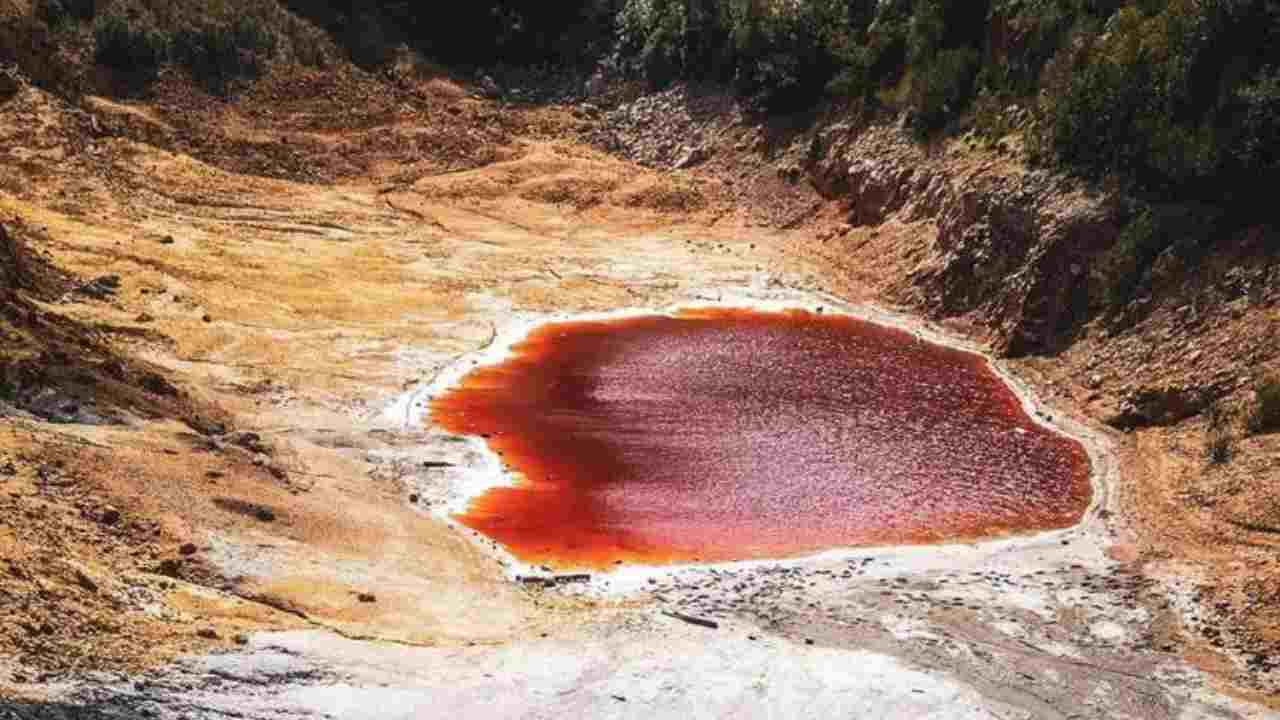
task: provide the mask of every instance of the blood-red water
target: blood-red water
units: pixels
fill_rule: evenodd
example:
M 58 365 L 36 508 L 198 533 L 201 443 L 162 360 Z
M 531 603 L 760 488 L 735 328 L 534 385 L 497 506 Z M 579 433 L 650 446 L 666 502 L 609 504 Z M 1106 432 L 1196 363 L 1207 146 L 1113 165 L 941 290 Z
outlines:
M 475 499 L 459 521 L 501 543 L 521 560 L 561 567 L 604 567 L 617 561 L 659 563 L 786 557 L 840 546 L 938 542 L 1065 527 L 1078 521 L 1090 501 L 1089 460 L 1081 444 L 1033 423 L 1010 388 L 976 355 L 920 341 L 908 333 L 843 316 L 716 309 L 657 316 L 546 325 L 535 331 L 501 364 L 477 369 L 433 404 L 433 418 L 451 432 L 483 436 L 521 480 L 516 486 L 496 488 Z

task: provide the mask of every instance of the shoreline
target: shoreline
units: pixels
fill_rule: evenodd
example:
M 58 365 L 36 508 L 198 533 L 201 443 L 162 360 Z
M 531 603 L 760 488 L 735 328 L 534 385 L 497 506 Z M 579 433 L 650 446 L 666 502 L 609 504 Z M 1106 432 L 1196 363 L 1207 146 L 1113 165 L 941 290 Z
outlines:
M 1081 443 L 1090 460 L 1091 501 L 1078 522 L 1069 527 L 940 543 L 848 546 L 792 557 L 741 560 L 712 563 L 628 564 L 605 570 L 564 567 L 549 573 L 540 566 L 520 560 L 500 544 L 454 519 L 475 499 L 494 488 L 515 486 L 519 475 L 505 470 L 501 459 L 480 436 L 458 436 L 481 462 L 463 467 L 449 479 L 450 501 L 432 508 L 431 515 L 467 537 L 502 566 L 509 580 L 570 574 L 590 574 L 589 588 L 611 596 L 626 596 L 642 589 L 649 579 L 700 570 L 720 571 L 802 567 L 852 558 L 894 558 L 923 573 L 963 560 L 970 561 L 1028 548 L 1055 545 L 1098 534 L 1101 511 L 1115 506 L 1116 466 L 1110 439 L 1077 419 L 1051 412 L 1029 385 L 977 343 L 947 331 L 923 319 L 867 303 L 849 303 L 828 293 L 786 289 L 719 287 L 692 292 L 689 299 L 658 308 L 624 308 L 605 312 L 559 313 L 511 318 L 503 327 L 495 326 L 493 337 L 484 347 L 456 358 L 428 381 L 395 398 L 381 413 L 386 420 L 401 420 L 403 430 L 416 425 L 431 429 L 430 400 L 458 384 L 476 368 L 500 364 L 513 356 L 513 348 L 537 328 L 562 322 L 599 321 L 658 315 L 674 315 L 685 310 L 736 308 L 767 312 L 805 311 L 845 316 L 910 333 L 922 341 L 980 356 L 992 372 L 1012 391 L 1033 423 Z

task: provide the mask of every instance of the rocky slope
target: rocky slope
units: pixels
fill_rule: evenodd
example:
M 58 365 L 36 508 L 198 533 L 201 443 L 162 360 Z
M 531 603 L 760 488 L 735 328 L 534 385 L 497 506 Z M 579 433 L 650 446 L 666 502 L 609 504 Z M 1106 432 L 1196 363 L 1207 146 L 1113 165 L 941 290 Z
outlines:
M 1216 239 L 1210 256 L 1194 265 L 1169 254 L 1159 258 L 1151 287 L 1117 308 L 1108 295 L 1124 270 L 1120 236 L 1138 201 L 1119 190 L 1027 166 L 1016 133 L 994 142 L 973 136 L 921 145 L 896 124 L 870 122 L 834 107 L 808 119 L 760 119 L 741 110 L 730 96 L 676 87 L 663 93 L 618 103 L 608 110 L 595 142 L 656 167 L 699 166 L 702 173 L 722 179 L 760 223 L 780 228 L 806 221 L 809 232 L 789 247 L 793 256 L 813 261 L 827 286 L 847 296 L 865 293 L 978 337 L 1046 385 L 1061 408 L 1122 430 L 1131 484 L 1126 483 L 1124 513 L 1138 532 L 1137 545 L 1153 576 L 1200 578 L 1190 644 L 1230 658 L 1203 663 L 1266 695 L 1276 691 L 1270 658 L 1280 647 L 1280 614 L 1258 593 L 1275 571 L 1272 561 L 1280 519 L 1280 470 L 1272 460 L 1279 445 L 1274 435 L 1252 435 L 1242 423 L 1259 383 L 1280 374 L 1280 229 L 1261 222 Z M 1209 462 L 1206 447 L 1214 432 L 1226 433 L 1235 455 L 1227 464 Z M 1215 412 L 1226 418 L 1225 432 L 1211 426 Z
M 1254 401 L 1254 388 L 1280 371 L 1280 235 L 1274 227 L 1253 226 L 1216 244 L 1216 254 L 1199 266 L 1171 264 L 1160 283 L 1122 308 L 1108 306 L 1107 290 L 1115 283 L 1126 199 L 1060 176 L 1025 169 L 1000 157 L 972 157 L 970 149 L 955 143 L 928 156 L 891 129 L 876 128 L 835 139 L 813 168 L 816 187 L 845 206 L 851 231 L 810 249 L 845 266 L 861 255 L 897 257 L 901 263 L 883 292 L 896 302 L 987 336 L 996 353 L 1022 358 L 1062 395 L 1063 408 L 1080 408 L 1087 416 L 1129 432 L 1123 447 L 1133 453 L 1135 486 L 1127 487 L 1124 510 L 1134 521 L 1154 574 L 1203 577 L 1195 604 L 1206 623 L 1188 628 L 1215 649 L 1233 650 L 1230 675 L 1247 687 L 1274 693 L 1269 660 L 1280 643 L 1275 610 L 1251 591 L 1271 575 L 1279 496 L 1274 437 L 1250 435 L 1238 420 Z M 1233 460 L 1222 465 L 1211 462 L 1206 451 L 1213 408 L 1229 416 L 1227 434 L 1238 442 Z

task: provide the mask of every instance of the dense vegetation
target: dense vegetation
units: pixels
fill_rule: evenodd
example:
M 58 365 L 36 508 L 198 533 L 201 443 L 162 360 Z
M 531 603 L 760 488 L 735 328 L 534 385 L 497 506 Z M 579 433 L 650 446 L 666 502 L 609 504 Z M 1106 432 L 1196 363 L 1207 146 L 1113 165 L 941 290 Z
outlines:
M 1109 306 L 1119 312 L 1172 268 L 1194 266 L 1236 225 L 1275 215 L 1270 196 L 1280 177 L 1280 0 L 590 0 L 575 3 L 483 2 L 471 10 L 487 30 L 463 51 L 454 39 L 439 36 L 455 29 L 420 25 L 413 38 L 422 51 L 450 62 L 500 58 L 521 62 L 598 63 L 618 75 L 643 78 L 657 87 L 678 80 L 728 84 L 763 112 L 790 112 L 835 102 L 867 116 L 904 116 L 920 138 L 972 130 L 993 139 L 1017 133 L 1032 162 L 1128 183 L 1139 201 L 1113 255 L 1118 280 L 1109 290 Z M 549 28 L 566 28 L 562 43 L 547 42 Z M 609 44 L 578 42 L 584 29 L 587 37 L 609 36 Z
M 1168 199 L 1266 207 L 1265 189 L 1280 178 L 1280 0 L 563 0 L 480 0 L 440 10 L 435 4 L 401 0 L 284 0 L 284 5 L 329 33 L 360 65 L 377 66 L 406 44 L 439 61 L 453 65 L 546 64 L 588 71 L 598 65 L 660 86 L 681 79 L 729 84 L 764 111 L 795 111 L 826 101 L 843 102 L 870 112 L 905 112 L 920 137 L 972 127 L 989 134 L 1022 133 L 1033 160 L 1061 164 L 1085 173 L 1118 175 Z M 279 5 L 261 0 L 225 0 L 195 4 L 201 11 L 184 17 L 177 9 L 191 4 L 152 0 L 40 0 L 41 12 L 51 26 L 93 25 L 99 63 L 146 76 L 168 62 L 179 63 L 216 90 L 237 78 L 253 76 L 286 45 L 307 62 L 304 44 L 280 42 Z M 1139 258 L 1161 248 L 1168 224 L 1149 217 L 1130 239 Z
M 324 34 L 286 12 L 272 0 L 213 0 L 196 4 L 155 0 L 117 0 L 111 3 L 91 0 L 37 0 L 36 13 L 56 39 L 70 43 L 83 34 L 91 35 L 96 63 L 115 70 L 123 79 L 144 84 L 154 79 L 165 64 L 180 65 L 212 92 L 225 93 L 235 80 L 255 78 L 273 59 L 286 55 L 293 60 L 314 65 L 324 63 Z
M 1261 434 L 1280 430 L 1280 378 L 1271 377 L 1266 379 L 1259 383 L 1256 389 L 1256 398 L 1248 417 L 1248 424 L 1251 432 Z
M 676 77 L 726 79 L 767 107 L 791 110 L 828 96 L 909 111 L 912 124 L 922 135 L 970 122 L 987 110 L 1021 103 L 1035 112 L 1024 128 L 1030 149 L 1044 161 L 1060 161 L 1088 172 L 1121 172 L 1149 187 L 1190 197 L 1220 193 L 1222 179 L 1249 180 L 1249 186 L 1280 177 L 1280 2 L 1273 0 L 922 0 L 761 2 L 757 0 L 626 0 L 619 13 L 615 62 L 660 84 Z

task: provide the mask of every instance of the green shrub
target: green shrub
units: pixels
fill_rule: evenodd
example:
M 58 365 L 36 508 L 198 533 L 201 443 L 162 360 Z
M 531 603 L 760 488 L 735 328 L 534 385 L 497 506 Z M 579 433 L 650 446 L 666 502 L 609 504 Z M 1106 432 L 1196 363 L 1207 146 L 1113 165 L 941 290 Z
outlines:
M 95 16 L 95 0 L 40 0 L 36 6 L 37 16 L 47 24 L 55 33 L 65 31 L 75 27 L 78 23 L 90 20 Z
M 913 128 L 919 133 L 924 134 L 941 128 L 965 107 L 969 99 L 978 62 L 978 52 L 970 48 L 940 50 L 932 59 L 913 68 L 911 91 L 911 101 L 914 112 Z
M 120 14 L 111 14 L 101 18 L 95 25 L 96 61 L 103 65 L 138 76 L 153 77 L 167 58 L 171 40 L 167 34 L 146 25 L 140 20 L 131 21 Z
M 1072 34 L 1078 35 L 1095 19 L 1092 14 L 1071 0 L 997 0 L 992 4 L 991 15 L 992 30 L 1004 39 L 1000 48 L 992 48 L 993 55 L 983 68 L 977 84 L 991 94 L 1015 97 L 1027 97 L 1035 94 L 1043 70 L 1048 62 Z
M 349 21 L 342 35 L 343 43 L 347 48 L 353 62 L 363 67 L 375 67 L 383 65 L 393 58 L 397 35 L 389 29 L 384 21 L 375 15 L 367 13 L 359 13 Z
M 1248 429 L 1255 434 L 1262 434 L 1280 430 L 1280 378 L 1269 378 L 1259 383 L 1255 390 L 1256 396 L 1248 417 Z
M 613 36 L 613 25 L 624 0 L 482 0 L 448 4 L 402 0 L 360 0 L 356 2 L 317 2 L 313 0 L 282 0 L 285 6 L 324 28 L 345 45 L 359 65 L 369 65 L 393 60 L 395 47 L 403 43 L 437 61 L 457 65 L 533 65 L 555 61 L 570 65 L 582 65 L 586 53 L 603 53 L 606 44 L 598 41 Z M 715 8 L 719 1 L 705 0 L 700 4 Z M 669 5 L 663 0 L 651 0 L 654 6 Z
M 1189 203 L 1183 204 L 1145 207 L 1139 210 L 1122 230 L 1111 256 L 1113 282 L 1108 289 L 1108 303 L 1114 308 L 1120 308 L 1129 303 L 1143 287 L 1152 282 L 1162 282 L 1171 279 L 1155 271 L 1161 267 L 1190 268 L 1202 261 L 1214 240 L 1219 237 L 1223 216 L 1221 208 Z M 1167 263 L 1158 263 L 1162 256 L 1167 256 Z
M 48 22 L 64 18 L 74 20 L 83 21 L 92 19 L 95 14 L 95 0 L 41 0 L 37 5 L 37 11 L 40 17 Z
M 1257 207 L 1268 209 L 1273 201 L 1273 189 L 1280 178 L 1280 66 L 1260 73 L 1237 90 L 1226 113 L 1232 121 L 1224 132 L 1222 141 L 1229 149 L 1228 161 L 1233 175 L 1242 178 L 1251 178 L 1253 182 L 1236 184 L 1235 191 Z
M 225 92 L 228 83 L 235 78 L 256 76 L 261 70 L 262 65 L 276 50 L 277 40 L 254 16 L 244 16 L 232 23 L 207 25 L 185 29 L 176 34 L 173 44 L 173 56 L 191 71 L 192 76 L 214 91 Z
M 863 44 L 849 48 L 841 49 L 839 57 L 839 69 L 827 86 L 826 91 L 828 95 L 847 98 L 864 98 L 872 94 L 879 85 L 873 81 L 872 73 L 878 55 L 875 48 Z
M 941 128 L 965 109 L 971 95 L 974 80 L 979 68 L 986 24 L 986 3 L 969 0 L 916 0 L 912 3 L 904 41 L 907 65 L 911 81 L 907 96 L 916 133 L 923 135 Z
M 828 0 L 810 0 L 796 3 L 777 3 L 749 15 L 734 16 L 733 30 L 737 55 L 735 61 L 740 89 L 767 107 L 789 110 L 807 106 L 820 97 L 837 71 L 839 63 L 838 50 L 854 43 L 855 28 L 851 25 L 849 4 Z
M 686 36 L 690 29 L 688 8 L 685 3 L 650 0 L 629 0 L 623 6 L 618 19 L 620 47 L 631 58 L 634 66 L 655 86 L 664 85 L 682 74 L 689 57 L 709 50 L 705 47 L 691 46 Z M 703 44 L 710 44 L 710 37 L 700 39 Z
M 1121 233 L 1112 257 L 1115 276 L 1108 290 L 1108 304 L 1115 308 L 1122 307 L 1132 300 L 1143 279 L 1143 273 L 1163 247 L 1154 214 L 1149 210 L 1144 210 L 1126 224 Z
M 1218 194 L 1224 181 L 1257 186 L 1259 171 L 1276 178 L 1274 146 L 1280 122 L 1275 119 L 1280 91 L 1267 77 L 1280 60 L 1280 5 L 1262 0 L 1170 0 L 1127 4 L 1105 23 L 1105 33 L 1086 29 L 1059 49 L 1053 81 L 1041 85 L 1042 139 L 1057 160 L 1094 173 L 1120 172 L 1155 190 L 1182 196 Z
M 807 0 L 779 3 L 756 0 L 625 0 L 617 16 L 618 56 L 622 67 L 640 73 L 652 84 L 660 86 L 678 78 L 721 80 L 732 78 L 738 91 L 767 107 L 796 107 L 815 101 L 841 69 L 842 60 L 861 57 L 857 34 L 871 16 L 868 7 L 834 0 Z M 846 82 L 857 75 L 856 69 L 845 78 Z

